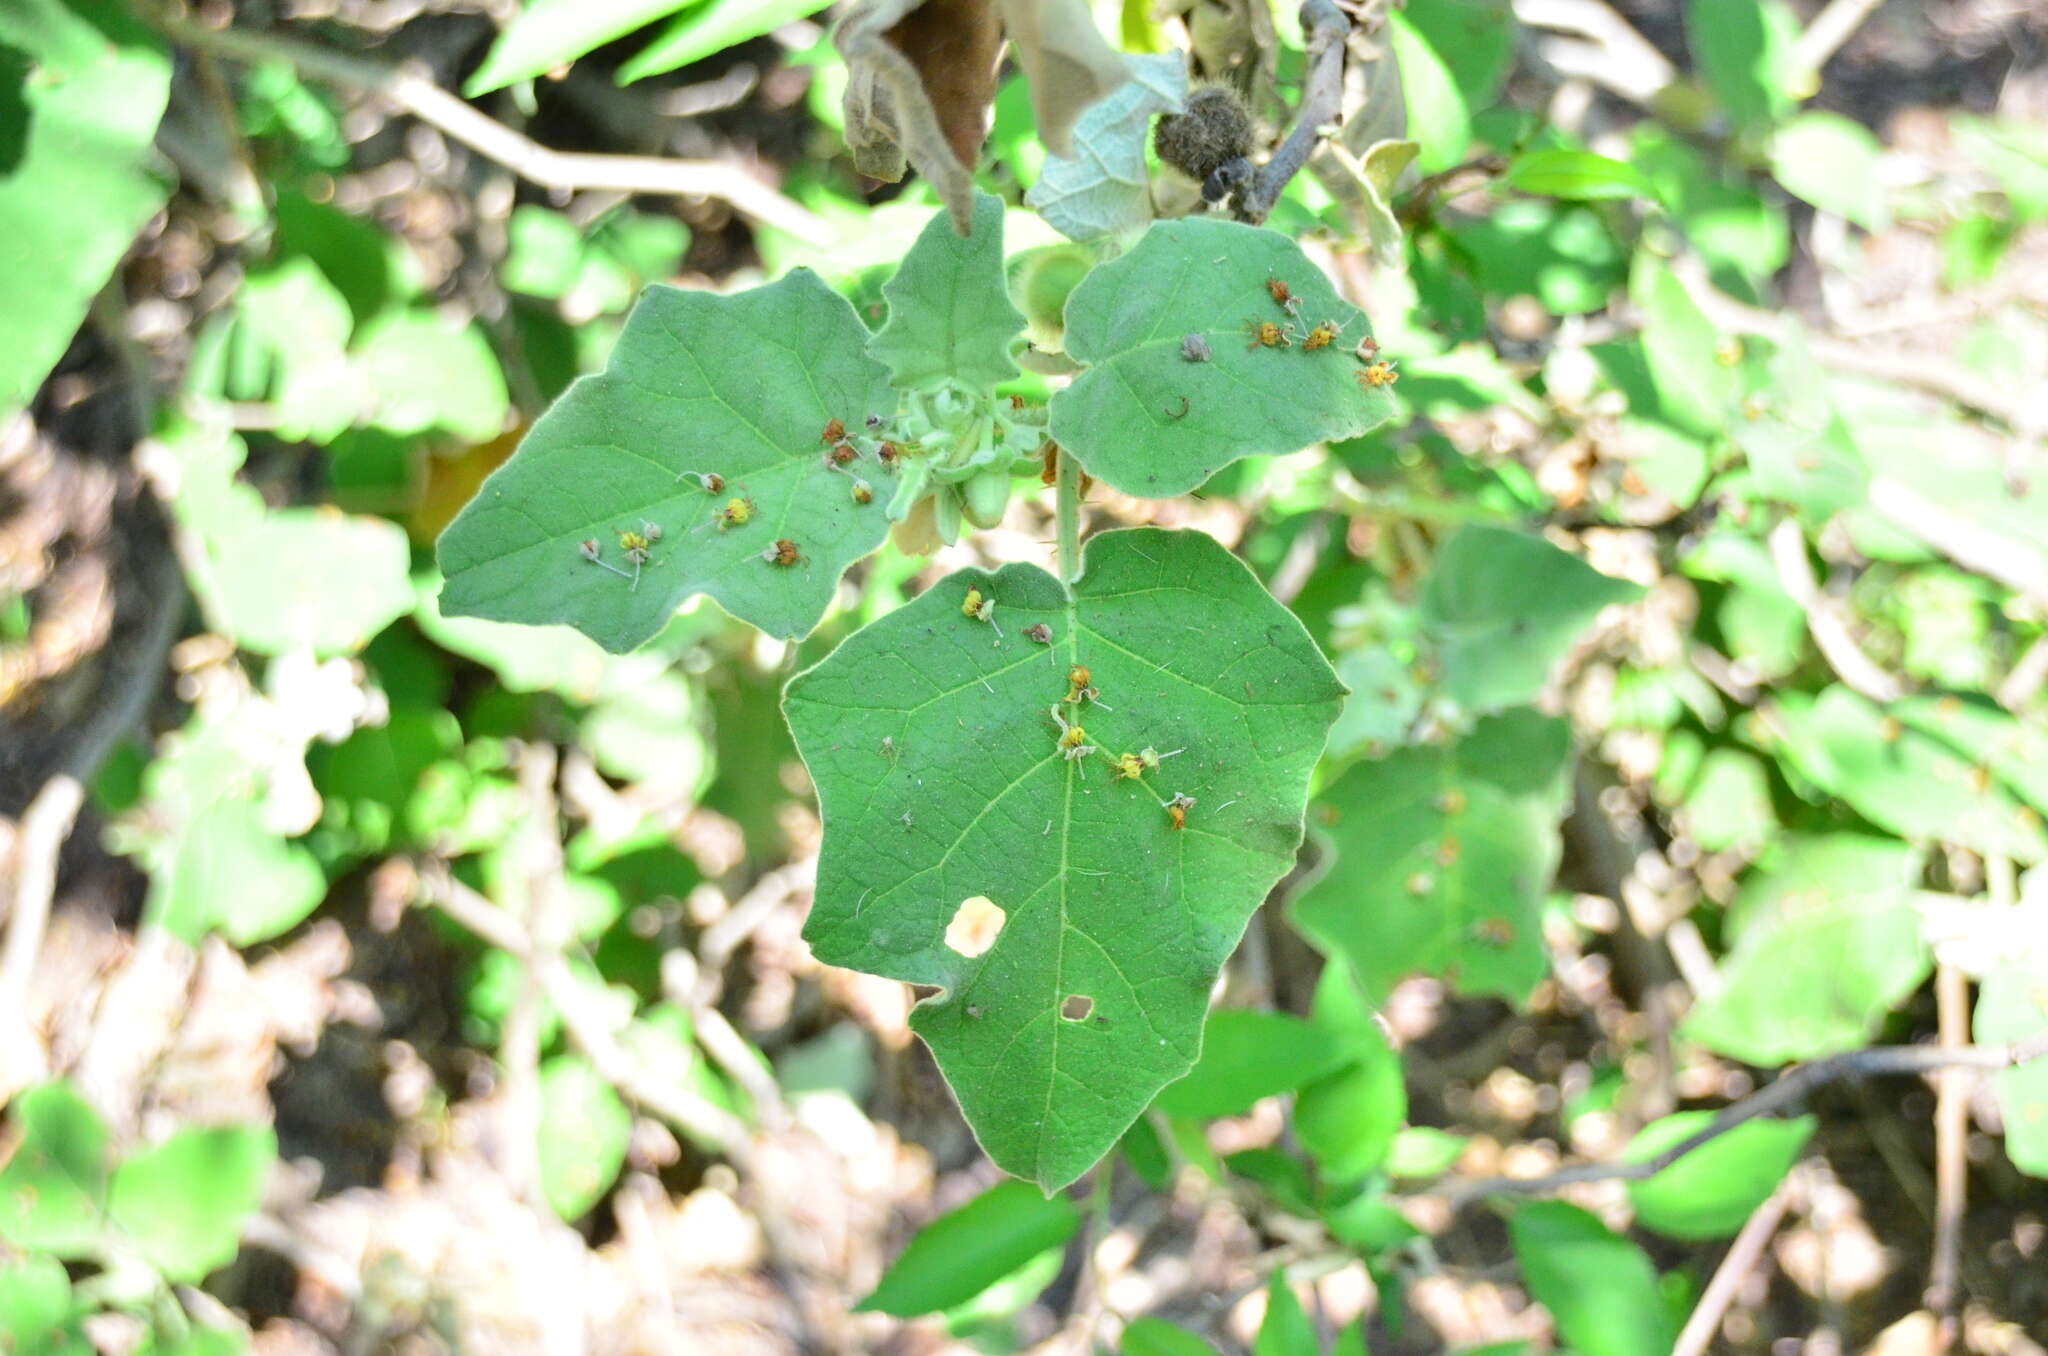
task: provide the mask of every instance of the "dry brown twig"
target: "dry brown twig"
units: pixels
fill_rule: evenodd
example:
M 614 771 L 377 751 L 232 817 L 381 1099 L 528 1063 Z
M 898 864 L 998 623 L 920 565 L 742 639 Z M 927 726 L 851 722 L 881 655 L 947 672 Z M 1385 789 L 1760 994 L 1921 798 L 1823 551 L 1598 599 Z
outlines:
M 1865 655 L 1850 632 L 1846 620 L 1819 588 L 1808 557 L 1803 532 L 1797 521 L 1788 518 L 1775 526 L 1766 539 L 1779 584 L 1804 613 L 1808 629 L 1824 659 L 1847 686 L 1876 703 L 1884 704 L 1898 699 L 1904 692 L 1903 684 Z
M 1307 35 L 1307 73 L 1294 127 L 1238 197 L 1238 216 L 1253 222 L 1263 221 L 1288 183 L 1299 172 L 1326 133 L 1341 120 L 1346 41 L 1350 32 L 1350 18 L 1330 0 L 1304 0 L 1300 12 L 1301 24 Z
M 604 190 L 722 200 L 743 215 L 818 247 L 830 242 L 830 228 L 807 209 L 733 165 L 715 161 L 555 151 L 505 126 L 419 74 L 283 37 L 241 29 L 218 29 L 160 14 L 154 20 L 176 43 L 248 64 L 284 62 L 316 80 L 379 97 L 532 183 L 561 191 Z
M 1752 1213 L 1736 1237 L 1694 1307 L 1672 1348 L 1672 1356 L 1702 1356 L 1708 1351 L 1725 1312 L 1781 1222 L 1789 1204 L 1788 1186 L 1782 1182 L 1774 1193 Z

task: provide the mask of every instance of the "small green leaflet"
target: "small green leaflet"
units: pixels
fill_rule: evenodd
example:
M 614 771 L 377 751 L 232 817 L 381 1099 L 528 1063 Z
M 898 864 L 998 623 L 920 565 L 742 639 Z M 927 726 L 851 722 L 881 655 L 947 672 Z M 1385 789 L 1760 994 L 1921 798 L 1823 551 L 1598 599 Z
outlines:
M 866 457 L 843 472 L 827 468 L 821 433 L 830 419 L 857 430 L 869 414 L 892 415 L 897 404 L 884 367 L 863 352 L 868 335 L 849 304 L 808 270 L 798 269 L 775 283 L 730 296 L 651 286 L 637 304 L 604 372 L 580 379 L 534 426 L 511 461 L 492 475 L 439 541 L 443 614 L 538 624 L 566 622 L 617 653 L 654 636 L 688 596 L 706 592 L 735 616 L 781 638 L 801 637 L 816 626 L 846 565 L 875 549 L 886 533 L 887 477 Z M 635 587 L 613 569 L 631 570 L 619 538 L 647 523 L 661 529 Z M 766 557 L 779 539 L 794 543 L 797 563 L 783 566 Z M 870 504 L 854 502 L 855 473 L 875 483 Z M 734 501 L 744 502 L 746 522 L 725 526 L 721 510 Z M 716 495 L 682 472 L 723 478 Z M 582 555 L 583 541 L 594 541 L 606 570 Z
M 821 961 L 943 989 L 912 1016 L 996 1165 L 1052 1190 L 1071 1182 L 1108 1151 L 1159 1089 L 1188 1071 L 1197 1056 L 1211 982 L 1269 888 L 1293 863 L 1309 779 L 1344 691 L 1306 631 L 1225 549 L 1199 533 L 1141 529 L 1093 539 L 1072 594 L 1034 565 L 956 573 L 907 606 L 858 632 L 788 687 L 784 711 L 816 787 L 827 827 L 807 939 Z M 972 958 L 947 944 L 960 905 L 979 896 L 1005 911 L 1000 933 Z M 1150 747 L 1167 756 L 1140 780 L 1113 780 L 1111 759 Z M 1100 752 L 1075 762 L 1062 758 L 1055 706 Z M 1064 704 L 1074 664 L 1085 665 L 1101 700 Z M 962 614 L 969 588 L 996 604 L 990 622 Z M 1177 794 L 1195 798 L 1177 832 L 1165 806 Z M 1049 645 L 1026 633 L 1043 624 Z
M 1323 274 L 1292 241 L 1278 233 L 1230 222 L 1192 218 L 1155 223 L 1131 252 L 1092 271 L 1067 300 L 1066 353 L 1091 367 L 1050 401 L 1051 433 L 1094 476 L 1129 494 L 1161 499 L 1195 489 L 1224 466 L 1245 456 L 1292 453 L 1320 441 L 1361 435 L 1390 416 L 1393 402 L 1384 388 L 1365 388 L 1353 349 L 1371 333 L 1364 314 L 1339 298 Z M 1250 331 L 1265 323 L 1293 328 L 1286 347 L 1261 345 Z M 1335 340 L 1313 351 L 1304 347 L 1309 330 L 1327 320 L 1338 330 Z M 1268 292 L 1268 278 L 1287 284 L 1299 307 L 1285 310 Z M 1195 361 L 1186 354 L 1191 347 L 1211 355 Z
M 868 344 L 870 355 L 889 367 L 897 387 L 908 390 L 952 379 L 971 388 L 992 387 L 1017 375 L 1018 367 L 1009 355 L 1009 344 L 1024 327 L 1025 319 L 1011 302 L 1006 289 L 1002 249 L 1004 210 L 1000 199 L 981 193 L 975 199 L 972 234 L 958 236 L 945 212 L 934 214 L 882 292 L 889 305 L 888 319 Z

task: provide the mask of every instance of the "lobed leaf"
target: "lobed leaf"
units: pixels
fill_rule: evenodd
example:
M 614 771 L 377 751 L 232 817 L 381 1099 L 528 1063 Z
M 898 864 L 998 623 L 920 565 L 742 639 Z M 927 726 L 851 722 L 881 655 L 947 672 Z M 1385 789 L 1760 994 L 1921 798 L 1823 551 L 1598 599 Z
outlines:
M 1286 236 L 1236 223 L 1192 218 L 1155 223 L 1130 253 L 1094 269 L 1069 298 L 1066 313 L 1066 352 L 1091 367 L 1050 401 L 1051 432 L 1094 476 L 1129 494 L 1160 499 L 1193 490 L 1225 465 L 1250 455 L 1292 453 L 1317 442 L 1361 434 L 1388 418 L 1393 405 L 1384 388 L 1363 388 L 1352 349 L 1371 332 L 1363 313 L 1339 297 L 1323 274 Z M 1248 326 L 1293 326 L 1294 340 L 1284 348 L 1251 340 Z M 1313 352 L 1302 347 L 1308 328 L 1327 320 L 1338 328 L 1337 340 Z M 1299 320 L 1268 295 L 1267 279 L 1283 281 L 1299 301 Z M 1192 362 L 1183 348 L 1192 335 L 1212 356 Z
M 883 290 L 889 309 L 888 319 L 867 343 L 868 354 L 888 367 L 898 389 L 915 389 L 950 380 L 971 388 L 990 388 L 1017 375 L 1019 369 L 1009 354 L 1010 343 L 1022 330 L 1026 320 L 1010 300 L 1005 280 L 1002 245 L 1004 209 L 1000 200 L 988 194 L 975 195 L 972 234 L 958 235 L 943 212 L 932 216 Z
M 1225 550 L 1201 534 L 1146 529 L 1106 534 L 1089 543 L 1083 577 L 1071 592 L 1036 566 L 960 572 L 851 638 L 788 686 L 784 710 L 818 793 L 826 827 L 815 903 L 804 934 L 822 961 L 943 989 L 912 1016 L 959 1098 L 965 1116 L 998 1166 L 1052 1189 L 1070 1182 L 1106 1152 L 1159 1090 L 1195 1063 L 1211 982 L 1267 889 L 1292 864 L 1309 778 L 1343 690 L 1304 628 Z M 1001 911 L 1000 929 L 984 949 L 948 946 L 948 927 L 965 903 L 982 898 Z M 1062 758 L 1052 707 L 1072 712 L 1101 753 L 1081 761 Z M 1150 748 L 1172 755 L 1140 780 L 1112 780 L 1108 756 Z M 1103 704 L 1063 705 L 1073 664 L 1086 665 Z M 992 625 L 961 613 L 970 587 L 995 604 Z M 1164 804 L 1176 793 L 1196 798 L 1177 833 Z M 1032 641 L 1024 630 L 1043 624 L 1052 644 Z
M 888 527 L 881 480 L 869 505 L 854 503 L 851 477 L 826 467 L 821 432 L 832 418 L 855 430 L 869 414 L 893 414 L 896 402 L 883 366 L 862 352 L 868 334 L 848 303 L 808 270 L 797 270 L 774 283 L 729 297 L 651 286 L 635 307 L 604 372 L 578 380 L 533 428 L 510 461 L 493 474 L 439 540 L 443 614 L 539 624 L 566 622 L 617 653 L 655 635 L 684 600 L 703 591 L 737 617 L 781 638 L 801 637 L 817 625 L 846 566 L 878 546 Z M 606 564 L 627 569 L 618 537 L 653 522 L 662 532 L 637 586 L 581 556 L 579 542 L 595 540 Z M 779 538 L 793 541 L 800 559 L 785 567 L 763 557 Z M 720 508 L 738 498 L 751 506 L 745 523 L 723 529 Z M 683 472 L 722 476 L 723 491 L 712 495 Z M 853 466 L 879 478 L 880 470 L 864 459 Z

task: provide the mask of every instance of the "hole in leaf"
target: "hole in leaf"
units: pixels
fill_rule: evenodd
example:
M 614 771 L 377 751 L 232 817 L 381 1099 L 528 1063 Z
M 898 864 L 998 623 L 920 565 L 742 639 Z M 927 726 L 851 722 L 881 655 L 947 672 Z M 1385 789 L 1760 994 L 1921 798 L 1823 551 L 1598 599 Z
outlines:
M 1071 1021 L 1083 1021 L 1089 1016 L 1093 1008 L 1093 999 L 1085 995 L 1071 995 L 1063 1001 L 1060 1011 L 1062 1018 Z
M 1006 921 L 1006 912 L 985 896 L 973 896 L 962 901 L 947 928 L 944 937 L 945 944 L 956 953 L 968 958 L 980 957 L 993 946 Z

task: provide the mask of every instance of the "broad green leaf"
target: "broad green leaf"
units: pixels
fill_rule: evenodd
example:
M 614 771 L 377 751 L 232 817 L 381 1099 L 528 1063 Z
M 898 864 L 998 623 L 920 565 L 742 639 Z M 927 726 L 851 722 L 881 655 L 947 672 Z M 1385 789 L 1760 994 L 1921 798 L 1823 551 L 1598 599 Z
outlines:
M 1313 1325 L 1287 1282 L 1283 1271 L 1276 1269 L 1269 1280 L 1265 1313 L 1252 1347 L 1253 1356 L 1322 1356 Z
M 1318 819 L 1335 860 L 1293 906 L 1292 918 L 1318 947 L 1351 963 L 1368 995 L 1382 1000 L 1400 978 L 1416 972 L 1440 975 L 1462 993 L 1490 993 L 1518 1003 L 1544 974 L 1548 962 L 1539 931 L 1539 910 L 1561 850 L 1556 826 L 1567 801 L 1565 770 L 1570 734 L 1564 723 L 1519 709 L 1482 720 L 1470 735 L 1452 745 L 1414 746 L 1353 767 L 1320 795 Z
M 1676 1239 L 1699 1240 L 1731 1237 L 1779 1185 L 1811 1136 L 1817 1122 L 1809 1115 L 1786 1120 L 1755 1119 L 1740 1125 L 1701 1146 L 1649 1178 L 1628 1183 L 1627 1191 L 1640 1226 Z M 1680 1143 L 1710 1124 L 1714 1111 L 1684 1111 L 1659 1119 L 1637 1134 L 1622 1153 L 1623 1162 L 1643 1162 Z
M 1003 205 L 992 195 L 976 195 L 972 233 L 964 238 L 954 231 L 947 213 L 935 213 L 883 290 L 890 311 L 886 323 L 868 342 L 869 355 L 889 368 L 897 388 L 908 391 L 953 382 L 969 390 L 980 391 L 1016 376 L 1019 369 L 1009 355 L 1009 344 L 1024 327 L 1024 317 L 1009 300 L 1003 262 Z
M 1437 643 L 1443 689 L 1477 711 L 1505 707 L 1535 697 L 1575 637 L 1606 607 L 1640 598 L 1641 587 L 1604 574 L 1538 536 L 1486 524 L 1470 524 L 1456 531 L 1440 548 L 1424 586 L 1421 609 L 1425 630 Z
M 1381 1167 L 1408 1108 L 1400 1060 L 1373 1024 L 1367 1024 L 1354 1033 L 1350 1044 L 1355 1058 L 1344 1067 L 1302 1088 L 1296 1098 L 1293 1121 L 1302 1148 L 1315 1159 L 1325 1182 L 1357 1182 Z
M 240 1356 L 249 1349 L 249 1335 L 243 1330 L 211 1327 L 196 1323 L 187 1326 L 183 1332 L 173 1335 L 160 1331 L 151 1333 L 135 1351 L 134 1356 Z
M 1511 63 L 1518 26 L 1509 5 L 1500 0 L 1433 0 L 1428 4 L 1404 8 L 1400 14 L 1448 68 L 1468 110 L 1484 110 L 1494 102 Z
M 1484 219 L 1446 232 L 1479 288 L 1504 296 L 1534 294 L 1552 314 L 1561 315 L 1598 310 L 1608 305 L 1611 292 L 1625 281 L 1627 256 L 1603 220 L 1588 206 L 1531 199 L 1505 201 Z
M 1873 823 L 1918 843 L 1948 842 L 2030 863 L 2048 857 L 2048 835 L 2044 835 L 2042 812 L 2020 802 L 1993 770 L 1957 745 L 1925 733 L 1924 725 L 1941 721 L 1932 703 L 1911 707 L 1921 728 L 1910 727 L 1847 688 L 1836 685 L 1811 701 L 1787 699 L 1779 713 L 1786 739 L 1783 756 L 1818 787 L 1839 798 Z M 2015 769 L 2036 785 L 2043 774 L 2037 768 Z
M 453 326 L 431 311 L 399 309 L 373 320 L 358 333 L 352 359 L 365 394 L 364 423 L 398 434 L 440 432 L 479 442 L 501 432 L 510 401 L 497 358 L 477 325 Z
M 1194 1064 L 1212 981 L 1269 886 L 1293 864 L 1308 780 L 1343 690 L 1307 633 L 1228 552 L 1200 533 L 1134 530 L 1095 537 L 1072 595 L 1036 566 L 959 572 L 853 637 L 789 686 L 784 709 L 819 796 L 826 828 L 816 898 L 805 934 L 819 960 L 943 989 L 912 1016 L 997 1166 L 1053 1189 L 1070 1182 L 1106 1152 L 1157 1092 Z M 964 902 L 979 897 L 1003 911 L 1001 932 L 971 958 L 945 939 Z M 1111 759 L 1151 747 L 1167 757 L 1137 781 L 1112 779 Z M 1054 707 L 1084 727 L 1093 757 L 1062 758 Z M 1063 704 L 1071 665 L 1085 665 L 1102 703 Z M 995 604 L 992 625 L 961 613 L 968 588 Z M 1166 806 L 1175 794 L 1195 799 L 1176 832 Z M 1023 634 L 1041 623 L 1052 633 L 1049 647 Z
M 1802 335 L 1795 330 L 1786 333 L 1768 362 L 1768 386 L 1744 405 L 1739 416 L 1722 424 L 1744 453 L 1763 497 L 1791 502 L 1817 523 L 1840 510 L 1861 504 L 1868 492 L 1869 470 L 1854 433 L 1835 407 L 1825 372 L 1809 352 Z
M 0 419 L 27 404 L 69 344 L 91 302 L 144 224 L 166 202 L 167 185 L 155 169 L 152 141 L 166 103 L 172 67 L 161 40 L 113 0 L 12 0 L 0 9 L 0 49 L 13 59 L 0 65 L 0 79 L 12 87 L 0 124 L 13 124 L 0 134 L 0 316 Z
M 181 423 L 164 432 L 158 443 L 176 465 L 172 512 L 196 537 L 203 551 L 188 565 L 191 583 L 210 625 L 250 650 L 273 655 L 307 648 L 320 655 L 353 652 L 411 606 L 410 551 L 403 529 L 384 520 L 336 513 L 330 509 L 268 509 L 256 490 L 235 480 L 246 453 L 242 440 L 221 428 Z
M 48 1082 L 21 1093 L 13 1101 L 11 1134 L 18 1136 L 12 1155 L 0 1169 L 0 1237 L 20 1249 L 51 1252 L 63 1258 L 91 1255 L 101 1236 L 108 1181 L 108 1133 L 101 1119 L 67 1082 Z
M 1210 1014 L 1204 1028 L 1201 1057 L 1185 1077 L 1162 1090 L 1153 1105 L 1171 1116 L 1209 1118 L 1240 1114 L 1262 1098 L 1296 1090 L 1345 1062 L 1345 1052 L 1333 1035 L 1285 1013 L 1220 1008 Z
M 229 393 L 239 398 L 271 400 L 278 413 L 278 435 L 289 440 L 330 441 L 355 420 L 361 401 L 350 371 L 346 349 L 354 323 L 348 304 L 311 259 L 298 256 L 247 277 L 236 299 L 233 344 L 269 371 L 263 389 Z
M 1719 156 L 1711 161 L 1689 141 L 1673 133 L 1654 120 L 1644 118 L 1633 130 L 1633 145 L 1629 158 L 1656 187 L 1658 200 L 1665 204 L 1693 247 L 1699 251 L 1724 289 L 1753 291 L 1782 268 L 1790 253 L 1790 235 L 1783 208 L 1765 202 L 1738 169 Z
M 1684 1035 L 1717 1052 L 1763 1067 L 1830 1054 L 1864 1043 L 1889 1009 L 1919 987 L 1932 965 L 1921 935 L 1921 915 L 1914 892 L 1904 890 L 1815 903 L 1774 920 L 1757 920 L 1746 928 L 1722 967 L 1720 990 L 1701 998 L 1684 1021 Z
M 1983 978 L 1973 1020 L 1973 1038 L 1980 1043 L 2001 1043 L 2036 1038 L 2048 1027 L 2048 979 L 2038 952 L 1998 968 Z M 2037 1177 L 2048 1177 L 2048 1059 L 2037 1059 L 2029 1063 L 1997 1072 L 1991 1081 L 2004 1117 L 2006 1154 L 2020 1170 Z
M 1418 164 L 1425 173 L 1437 173 L 1458 163 L 1473 139 L 1469 107 L 1448 64 L 1404 12 L 1394 11 L 1388 15 L 1387 38 L 1407 108 L 1407 135 L 1421 146 Z
M 492 475 L 439 540 L 443 614 L 536 624 L 567 622 L 615 652 L 630 649 L 658 632 L 685 598 L 704 591 L 740 619 L 782 638 L 807 634 L 822 616 L 844 567 L 877 547 L 888 529 L 882 481 L 869 505 L 854 503 L 850 477 L 827 468 L 820 434 L 830 419 L 857 430 L 869 414 L 892 415 L 897 403 L 883 367 L 862 352 L 868 335 L 850 306 L 813 273 L 801 269 L 772 284 L 729 297 L 651 286 L 634 309 L 603 373 L 579 380 L 535 425 L 511 460 Z M 648 522 L 662 529 L 637 585 L 583 557 L 579 543 L 595 539 L 605 565 L 626 567 L 618 536 Z M 800 558 L 787 567 L 764 556 L 779 538 L 792 541 Z M 746 504 L 746 522 L 724 529 L 722 512 L 734 501 Z M 713 495 L 682 473 L 723 477 L 723 492 Z
M 303 921 L 324 898 L 327 882 L 318 862 L 305 847 L 282 838 L 265 826 L 259 807 L 247 801 L 223 797 L 199 808 L 170 845 L 168 869 L 154 876 L 144 919 L 195 946 L 208 932 L 217 930 L 234 945 L 245 946 L 280 935 Z
M 1363 314 L 1346 302 L 1292 241 L 1276 232 L 1219 220 L 1189 218 L 1155 223 L 1130 253 L 1095 269 L 1071 295 L 1067 309 L 1067 353 L 1091 366 L 1051 401 L 1051 435 L 1095 476 L 1129 494 L 1160 499 L 1193 490 L 1219 469 L 1247 455 L 1294 453 L 1318 441 L 1355 436 L 1382 422 L 1393 408 L 1385 388 L 1365 388 L 1352 349 L 1371 333 Z M 1263 324 L 1293 327 L 1293 341 L 1284 347 L 1262 345 L 1247 330 Z M 1268 294 L 1267 279 L 1282 281 L 1299 301 L 1299 322 Z M 1302 346 L 1306 330 L 1328 320 L 1339 337 L 1313 352 Z M 1209 357 L 1192 361 L 1185 350 L 1190 336 L 1206 347 Z
M 1778 827 L 1771 800 L 1768 774 L 1761 760 L 1742 750 L 1723 747 L 1709 752 L 1683 798 L 1688 832 L 1694 841 L 1710 852 L 1742 845 L 1754 850 L 1766 840 Z
M 1887 709 L 1909 728 L 1922 732 L 1961 754 L 1971 764 L 1970 780 L 1979 781 L 1986 772 L 2034 810 L 2036 817 L 2048 815 L 2048 733 L 2036 724 L 2025 723 L 1981 696 L 1909 696 L 1894 703 Z
M 693 0 L 640 51 L 620 66 L 616 79 L 622 85 L 682 68 L 715 53 L 770 32 L 825 8 L 832 0 Z
M 1215 1347 L 1183 1329 L 1158 1319 L 1142 1318 L 1127 1325 L 1123 1330 L 1120 1356 L 1216 1356 Z
M 1864 126 L 1836 113 L 1810 112 L 1795 117 L 1773 135 L 1770 150 L 1772 173 L 1789 192 L 1822 210 L 1830 212 L 1870 231 L 1882 231 L 1889 226 L 1890 212 L 1880 165 L 1882 150 L 1875 136 Z
M 1530 1294 L 1550 1312 L 1562 1340 L 1582 1356 L 1668 1356 L 1674 1337 L 1670 1317 L 1658 1293 L 1655 1266 L 1640 1248 L 1608 1231 L 1591 1213 L 1561 1202 L 1545 1201 L 1518 1206 L 1508 1218 L 1510 1238 Z
M 173 1282 L 196 1282 L 233 1259 L 238 1251 L 242 1223 L 260 1204 L 264 1182 L 277 1155 L 276 1135 L 269 1126 L 179 1129 L 163 1142 L 131 1154 L 114 1172 L 110 1191 L 109 1218 L 145 1258 Z
M 1963 153 L 1998 179 L 2018 216 L 2033 221 L 2048 215 L 2048 137 L 2036 123 L 2017 118 L 1997 119 L 1957 116 L 1951 120 L 1950 133 Z
M 1734 940 L 1753 924 L 1770 924 L 1807 909 L 1860 895 L 1886 893 L 1909 888 L 1922 878 L 1923 854 L 1911 845 L 1894 839 L 1861 834 L 1836 833 L 1817 835 L 1784 835 L 1774 839 L 1754 870 L 1745 876 L 1736 898 L 1729 904 L 1723 930 Z
M 969 1300 L 1042 1253 L 1063 1246 L 1079 1227 L 1080 1213 L 1073 1203 L 1060 1196 L 1048 1198 L 1026 1182 L 1004 1182 L 924 1227 L 890 1267 L 874 1291 L 855 1306 L 855 1312 L 878 1312 L 905 1318 L 951 1308 Z
M 1656 191 L 1642 173 L 1629 164 L 1589 152 L 1564 149 L 1542 149 L 1525 153 L 1513 160 L 1503 181 L 1508 188 L 1535 195 L 1581 201 L 1656 197 Z
M 538 1130 L 538 1163 L 541 1189 L 551 1209 L 564 1221 L 573 1222 L 588 1213 L 610 1188 L 624 1163 L 633 1117 L 610 1084 L 580 1055 L 559 1055 L 543 1063 L 540 1072 L 541 1113 Z
M 72 1320 L 74 1308 L 71 1284 L 64 1265 L 53 1257 L 33 1252 L 0 1266 L 0 1343 L 10 1352 L 33 1353 L 37 1356 L 84 1356 L 92 1351 Z
M 1792 107 L 1793 66 L 1792 50 L 1800 31 L 1798 20 L 1781 0 L 1686 0 L 1686 41 L 1699 72 L 1739 131 L 1758 131 L 1781 119 Z
M 1177 51 L 1159 55 L 1125 57 L 1131 79 L 1084 109 L 1072 128 L 1069 152 L 1048 156 L 1039 180 L 1024 197 L 1049 223 L 1074 240 L 1085 241 L 1137 231 L 1154 218 L 1146 160 L 1146 142 L 1154 116 L 1180 110 L 1187 91 L 1187 60 Z
M 1632 298 L 1644 315 L 1640 342 L 1657 391 L 1660 411 L 1682 429 L 1708 436 L 1728 425 L 1740 391 L 1735 369 L 1723 360 L 1722 336 L 1665 263 L 1646 251 L 1638 251 L 1631 283 Z
M 472 99 L 512 83 L 538 76 L 568 63 L 598 47 L 701 0 L 529 0 L 522 12 L 500 32 L 481 64 L 463 85 L 464 96 Z

